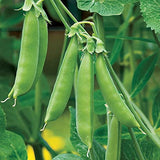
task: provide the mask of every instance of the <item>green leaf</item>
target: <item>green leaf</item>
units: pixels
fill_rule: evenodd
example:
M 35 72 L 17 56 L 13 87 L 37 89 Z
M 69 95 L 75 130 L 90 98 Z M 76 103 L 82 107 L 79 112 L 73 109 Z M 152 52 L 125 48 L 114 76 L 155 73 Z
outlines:
M 122 3 L 116 0 L 101 0 L 97 1 L 89 0 L 85 1 L 87 0 L 77 0 L 77 4 L 79 9 L 88 11 L 89 9 L 91 13 L 92 12 L 95 12 L 103 16 L 119 15 L 122 13 L 124 6 Z
M 104 104 L 105 104 L 105 103 L 104 99 L 100 90 L 96 90 L 94 93 L 94 112 L 99 115 L 106 114 L 106 108 Z
M 156 33 L 160 33 L 160 27 L 159 23 L 160 19 L 160 4 L 159 0 L 140 0 L 140 6 L 142 14 L 147 25 L 147 27 L 151 27 L 152 30 L 155 30 Z
M 124 6 L 121 2 L 117 1 L 113 1 L 112 0 L 108 1 L 100 2 L 95 2 L 93 6 L 91 7 L 90 12 L 94 12 L 98 13 L 102 16 L 107 16 L 116 15 L 120 15 L 122 12 L 124 8 Z
M 95 158 L 93 159 L 98 160 L 104 160 L 105 158 L 105 151 L 104 147 L 103 147 L 95 140 L 93 140 L 93 145 L 92 152 L 93 150 L 93 155 Z
M 103 145 L 107 145 L 108 139 L 108 128 L 106 124 L 104 125 L 99 128 L 95 130 L 94 135 L 94 139 L 98 142 Z M 122 131 L 121 138 L 124 139 L 130 139 L 130 135 L 128 131 L 128 128 L 126 126 L 122 125 Z M 144 137 L 144 134 L 138 129 L 134 129 L 134 134 L 135 132 L 136 137 L 140 138 Z
M 141 138 L 143 139 L 138 139 L 138 142 L 140 146 L 140 148 L 143 154 L 145 160 L 158 160 L 160 159 L 160 155 L 159 148 L 152 143 L 149 139 Z M 121 145 L 121 159 L 126 160 L 132 160 L 134 156 L 134 160 L 138 160 L 138 159 L 135 152 L 134 146 L 132 140 L 129 140 L 123 139 Z
M 22 138 L 18 135 L 14 133 L 9 131 L 5 131 L 5 133 L 0 135 L 0 159 L 5 160 L 27 160 L 27 154 L 24 142 Z
M 1 107 L 0 108 L 0 159 L 5 160 L 10 160 L 8 159 L 17 160 L 27 160 L 27 154 L 24 142 L 22 138 L 18 135 L 12 132 L 5 130 L 5 116 L 3 111 Z
M 77 4 L 79 9 L 88 11 L 90 9 L 94 3 L 94 1 L 92 0 L 77 0 Z
M 124 139 L 122 140 L 121 141 L 121 159 L 126 160 L 132 160 L 134 156 L 134 160 L 138 160 L 134 149 L 133 146 L 133 142 L 129 139 Z
M 82 158 L 76 155 L 69 153 L 65 153 L 67 154 L 60 154 L 51 160 L 84 160 Z
M 29 139 L 29 138 L 31 134 L 29 128 L 28 129 L 25 123 L 25 121 L 18 110 L 19 106 L 20 108 L 21 106 L 20 107 L 18 103 L 15 108 L 12 107 L 13 103 L 13 99 L 11 99 L 7 101 L 6 102 L 1 104 L 2 107 L 6 115 L 7 125 L 7 129 L 11 130 L 24 136 L 25 139 Z M 9 93 L 10 89 L 11 88 L 6 85 L 0 85 L 0 90 L 3 91 L 3 95 L 0 95 L 0 100 L 4 100 L 6 95 Z M 25 114 L 27 115 L 31 115 L 26 112 Z M 29 116 L 30 120 L 31 119 L 33 118 Z M 29 122 L 28 125 L 30 126 Z
M 156 96 L 154 100 L 152 111 L 152 115 L 154 124 L 156 128 L 159 128 L 160 126 L 160 91 Z
M 143 60 L 142 61 L 138 66 L 135 71 L 134 74 L 132 82 L 131 97 L 133 97 L 139 93 L 144 87 L 148 81 L 152 74 L 154 70 L 156 62 L 158 58 L 158 54 L 154 54 L 148 57 Z
M 94 139 L 98 142 L 103 145 L 107 145 L 108 135 L 108 130 L 107 125 L 104 125 L 99 128 L 95 130 L 94 135 Z
M 5 125 L 6 122 L 5 118 L 5 114 L 2 109 L 0 105 L 0 134 L 4 132 L 5 130 L 5 126 L 6 124 Z
M 140 1 L 138 0 L 119 0 L 121 3 L 125 4 L 130 3 L 134 3 Z

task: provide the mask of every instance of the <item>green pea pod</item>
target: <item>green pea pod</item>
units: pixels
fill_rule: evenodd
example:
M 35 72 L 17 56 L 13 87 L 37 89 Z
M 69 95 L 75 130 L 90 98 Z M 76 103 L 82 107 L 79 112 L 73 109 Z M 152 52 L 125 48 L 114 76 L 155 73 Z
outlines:
M 39 18 L 39 52 L 38 61 L 37 70 L 33 86 L 35 85 L 38 80 L 42 72 L 46 57 L 47 53 L 48 43 L 48 32 L 47 23 L 43 17 L 41 15 Z
M 47 123 L 49 121 L 56 120 L 63 112 L 69 99 L 73 84 L 75 68 L 76 68 L 77 56 L 78 50 L 78 46 L 77 37 L 75 36 L 73 36 L 70 41 L 67 49 L 62 63 L 56 80 L 51 96 L 47 110 L 47 112 L 45 118 L 45 123 Z
M 94 84 L 94 75 L 93 62 L 92 55 L 87 52 L 88 53 L 85 53 L 80 66 L 78 73 L 77 85 L 76 92 L 76 124 L 78 133 L 80 138 L 81 138 L 82 142 L 88 146 L 88 149 L 91 149 L 92 145 L 93 133 L 93 102 Z
M 119 155 L 119 142 L 120 142 L 119 140 L 120 136 L 119 138 L 119 133 L 121 129 L 120 128 L 120 124 L 115 116 L 111 119 L 110 129 L 110 133 L 108 138 L 108 142 L 106 151 L 105 160 L 117 160 Z
M 105 60 L 102 54 L 99 54 L 96 61 L 96 76 L 100 89 L 105 100 L 110 109 L 120 122 L 125 125 L 129 127 L 139 127 L 139 125 L 131 111 L 130 111 L 118 92 L 117 88 L 116 88 L 108 70 L 106 66 Z
M 22 34 L 22 38 L 20 52 L 20 56 L 19 60 L 18 65 L 15 82 L 13 87 L 11 91 L 8 96 L 9 98 L 13 95 L 14 100 L 15 99 L 19 96 L 29 91 L 33 84 L 35 78 L 37 67 L 38 62 L 39 42 L 39 27 L 38 18 L 36 17 L 34 9 L 33 8 L 26 13 L 23 27 Z

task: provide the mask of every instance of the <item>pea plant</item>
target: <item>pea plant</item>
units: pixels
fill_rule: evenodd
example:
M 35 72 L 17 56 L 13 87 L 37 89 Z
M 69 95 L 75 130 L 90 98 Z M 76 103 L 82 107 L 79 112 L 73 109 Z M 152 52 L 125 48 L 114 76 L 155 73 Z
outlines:
M 71 1 L 77 4 L 69 8 L 69 1 L 53 0 L 28 0 L 22 1 L 0 0 L 0 62 L 1 67 L 0 74 L 0 96 L 1 100 L 0 113 L 0 159 L 7 160 L 28 160 L 26 146 L 31 145 L 34 151 L 35 159 L 40 160 L 46 159 L 42 151 L 45 147 L 50 154 L 52 160 L 152 160 L 160 160 L 160 155 L 159 149 L 160 145 L 159 131 L 160 123 L 160 111 L 159 56 L 160 41 L 159 38 L 160 29 L 159 25 L 160 17 L 160 2 L 156 0 L 82 0 Z M 64 40 L 55 82 L 50 90 L 47 74 L 43 70 L 47 56 L 50 26 L 52 26 L 52 21 L 56 21 L 64 26 Z M 65 153 L 55 151 L 47 142 L 42 134 L 46 129 L 49 124 L 63 116 L 69 110 L 70 132 L 70 141 L 73 148 Z M 23 23 L 21 38 L 13 36 L 11 31 L 20 23 Z M 86 14 L 85 18 L 77 18 L 77 12 Z M 71 9 L 77 8 L 76 13 Z M 63 124 L 59 124 L 62 129 Z M 54 125 L 52 129 L 54 132 Z

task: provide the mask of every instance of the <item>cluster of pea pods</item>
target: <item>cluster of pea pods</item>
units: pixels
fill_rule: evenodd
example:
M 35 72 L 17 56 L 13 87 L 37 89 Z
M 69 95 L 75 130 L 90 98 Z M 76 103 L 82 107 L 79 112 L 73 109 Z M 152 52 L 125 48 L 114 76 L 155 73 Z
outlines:
M 123 124 L 129 127 L 140 127 L 134 116 L 125 103 L 114 84 L 106 65 L 105 58 L 105 51 L 103 50 L 97 53 L 96 52 L 96 46 L 94 50 L 91 46 L 92 53 L 84 47 L 81 50 L 83 53 L 81 57 L 81 61 L 79 67 L 77 62 L 78 56 L 79 51 L 78 50 L 80 43 L 79 37 L 76 33 L 70 37 L 69 45 L 67 47 L 60 69 L 58 73 L 49 102 L 44 121 L 45 125 L 50 121 L 55 120 L 62 115 L 68 102 L 73 86 L 75 90 L 76 108 L 76 125 L 79 136 L 83 142 L 88 146 L 88 152 L 92 147 L 93 138 L 94 108 L 94 82 L 95 76 L 105 101 L 110 110 L 116 116 L 112 118 L 111 128 L 112 127 L 117 129 L 118 121 Z M 16 101 L 17 97 L 24 94 L 30 90 L 37 82 L 42 72 L 47 52 L 48 40 L 48 34 L 47 23 L 45 19 L 39 13 L 38 17 L 34 7 L 30 7 L 32 8 L 26 12 L 23 28 L 20 54 L 16 76 L 14 84 L 9 94 L 8 95 L 8 99 L 13 97 L 15 100 L 14 106 L 16 105 Z M 95 38 L 88 38 L 88 42 L 98 40 Z M 113 144 L 111 139 L 107 147 L 112 149 L 109 144 Z M 106 156 L 109 156 L 109 150 Z M 114 138 L 113 134 L 110 135 Z

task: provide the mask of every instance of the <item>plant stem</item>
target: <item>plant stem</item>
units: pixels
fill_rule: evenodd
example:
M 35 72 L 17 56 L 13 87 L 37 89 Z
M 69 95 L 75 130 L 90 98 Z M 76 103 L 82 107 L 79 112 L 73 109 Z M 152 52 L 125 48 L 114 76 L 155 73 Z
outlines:
M 140 160 L 145 160 L 140 148 L 139 144 L 138 143 L 132 128 L 128 128 L 130 135 L 133 141 L 133 143 L 135 147 L 136 152 L 139 159 Z
M 43 138 L 39 133 L 39 141 L 43 147 L 44 147 L 48 150 L 52 157 L 53 159 L 57 154 L 49 145 Z
M 94 21 L 96 25 L 97 33 L 97 35 L 99 35 L 101 40 L 104 42 L 104 45 L 106 49 L 105 36 L 104 25 L 103 21 L 103 17 L 96 13 L 94 15 Z
M 155 31 L 152 31 L 154 38 L 159 48 L 160 48 L 160 42 L 156 35 Z
M 33 144 L 32 146 L 34 151 L 35 157 L 36 160 L 44 160 L 42 152 L 42 145 L 38 144 Z
M 67 8 L 62 2 L 61 0 L 58 0 L 59 3 L 63 9 L 74 22 L 77 23 L 78 21 L 77 20 Z
M 40 127 L 41 113 L 41 80 L 39 79 L 35 87 L 35 100 L 34 111 L 36 116 L 36 120 L 37 124 L 36 122 L 36 127 L 34 128 L 33 135 L 35 138 L 36 140 L 39 132 Z
M 50 0 L 50 1 L 56 12 L 59 17 L 67 30 L 68 32 L 70 29 L 70 27 L 64 18 L 59 9 L 54 1 L 55 0 Z

